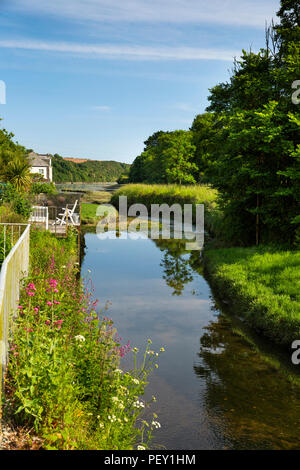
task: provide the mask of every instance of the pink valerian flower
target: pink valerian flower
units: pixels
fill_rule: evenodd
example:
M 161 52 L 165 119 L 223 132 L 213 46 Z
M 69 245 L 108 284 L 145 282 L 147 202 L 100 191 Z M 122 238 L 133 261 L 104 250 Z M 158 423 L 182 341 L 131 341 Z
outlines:
M 52 306 L 54 304 L 50 301 L 47 301 L 47 305 Z
M 39 311 L 39 307 L 35 307 L 34 310 L 35 313 L 37 314 Z
M 17 308 L 22 310 L 23 308 L 22 304 L 21 306 L 20 304 Z
M 46 323 L 44 324 L 49 325 L 51 323 L 50 320 L 48 320 L 44 322 Z
M 54 323 L 57 325 L 61 325 L 63 322 L 63 320 L 58 320 Z
M 58 284 L 58 281 L 54 279 L 50 279 L 49 282 L 50 287 L 52 288 L 56 288 Z
M 120 356 L 121 357 L 123 358 L 131 349 L 130 345 L 130 341 L 129 340 L 127 344 L 116 348 L 117 352 Z
M 31 290 L 36 291 L 36 288 L 34 283 L 29 283 L 27 287 L 27 289 Z
M 58 301 L 54 300 L 54 304 L 59 305 L 61 303 Z
M 27 290 L 27 295 L 31 297 L 35 296 L 35 292 L 33 291 L 31 291 Z

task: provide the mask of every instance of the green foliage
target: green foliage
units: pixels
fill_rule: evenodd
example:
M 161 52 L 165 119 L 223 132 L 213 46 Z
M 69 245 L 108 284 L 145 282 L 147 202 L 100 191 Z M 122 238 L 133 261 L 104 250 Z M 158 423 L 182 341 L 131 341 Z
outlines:
M 20 215 L 24 218 L 28 220 L 31 212 L 31 205 L 25 194 L 18 191 L 14 185 L 7 183 L 5 187 L 1 190 L 1 199 L 2 203 L 10 203 L 12 208 L 15 213 Z
M 34 182 L 31 186 L 31 191 L 29 191 L 33 194 L 42 194 L 40 193 L 49 194 L 55 194 L 58 192 L 57 191 L 54 184 L 52 183 Z
M 299 214 L 300 192 L 300 109 L 292 103 L 292 83 L 300 77 L 300 46 L 299 3 L 291 0 L 282 0 L 278 14 L 280 22 L 266 29 L 266 46 L 256 53 L 243 50 L 240 58 L 234 61 L 231 77 L 228 82 L 218 84 L 210 90 L 208 113 L 197 115 L 188 134 L 184 131 L 166 132 L 158 131 L 145 142 L 145 151 L 135 159 L 130 171 L 130 182 L 198 182 L 210 184 L 218 190 L 220 207 L 225 217 L 221 225 L 219 216 L 215 219 L 224 239 L 234 244 L 245 245 L 279 242 L 296 244 L 299 236 L 299 222 L 296 218 Z
M 263 333 L 277 343 L 289 346 L 300 333 L 300 252 L 285 251 L 262 246 L 258 248 L 235 248 L 212 250 L 206 250 L 204 259 L 206 268 L 210 276 L 213 285 L 218 293 L 220 298 L 230 303 L 230 311 L 243 316 L 250 325 Z
M 0 206 L 0 223 L 26 223 L 27 219 L 23 216 L 15 212 L 12 203 L 8 203 L 6 202 Z
M 198 169 L 196 165 L 192 160 L 195 152 L 195 147 L 193 143 L 193 134 L 189 131 L 178 130 L 173 132 L 157 132 L 150 137 L 145 143 L 145 150 L 140 156 L 136 158 L 131 167 L 129 177 L 131 182 L 168 183 L 177 183 L 182 184 L 195 183 L 194 173 L 196 173 Z
M 111 320 L 97 310 L 97 302 L 93 298 L 89 281 L 82 285 L 77 278 L 78 270 L 73 266 L 77 252 L 77 240 L 76 231 L 69 231 L 67 239 L 58 239 L 52 234 L 34 229 L 31 234 L 31 271 L 21 296 L 18 317 L 14 318 L 7 383 L 11 394 L 9 403 L 17 422 L 27 427 L 33 427 L 42 439 L 44 449 L 98 449 L 130 450 L 138 446 L 147 447 L 153 431 L 158 425 L 155 414 L 152 422 L 140 421 L 140 414 L 148 404 L 141 397 L 148 382 L 148 375 L 156 365 L 158 354 L 151 352 L 149 339 L 145 353 L 139 362 L 137 355 L 138 350 L 133 349 L 133 369 L 126 372 L 120 370 L 120 360 L 129 350 L 129 344 L 122 345 Z
M 4 128 L 0 132 L 0 176 L 2 181 L 9 182 L 15 186 L 18 191 L 27 190 L 30 186 L 31 181 L 29 172 L 28 151 L 23 147 L 15 143 L 13 140 L 14 135 L 12 133 L 8 133 Z
M 53 167 L 53 179 L 56 183 L 69 182 L 108 182 L 117 181 L 120 176 L 128 171 L 130 167 L 129 164 L 113 161 L 95 161 L 91 160 L 81 163 L 75 163 L 71 161 L 67 161 L 57 154 L 55 154 L 52 161 Z

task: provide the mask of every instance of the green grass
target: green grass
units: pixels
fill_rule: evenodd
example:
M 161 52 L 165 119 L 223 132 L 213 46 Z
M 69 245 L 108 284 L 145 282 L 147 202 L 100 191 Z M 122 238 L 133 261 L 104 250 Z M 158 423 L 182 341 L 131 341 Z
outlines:
M 279 344 L 290 346 L 292 342 L 300 337 L 300 252 L 285 251 L 266 247 L 253 248 L 231 248 L 211 250 L 206 250 L 204 258 L 206 268 L 213 286 L 221 299 L 229 301 L 231 311 L 240 315 L 246 319 L 248 323 Z
M 81 223 L 84 225 L 94 225 L 96 224 L 98 219 L 96 216 L 97 207 L 99 207 L 95 204 L 87 203 L 82 203 L 81 206 Z
M 99 219 L 96 215 L 97 208 L 99 204 L 109 203 L 111 198 L 111 193 L 104 191 L 92 191 L 88 192 L 83 196 L 81 204 L 81 223 L 84 225 L 96 225 Z
M 217 191 L 206 185 L 190 185 L 186 186 L 180 185 L 161 185 L 157 184 L 153 185 L 141 184 L 130 184 L 121 188 L 112 195 L 111 203 L 118 207 L 119 196 L 127 196 L 128 207 L 129 206 L 136 203 L 143 203 L 149 211 L 151 204 L 161 204 L 165 203 L 171 205 L 175 203 L 182 205 L 191 203 L 195 207 L 196 204 L 205 204 L 205 214 L 206 228 L 211 231 L 214 232 L 220 218 L 220 212 L 217 207 Z

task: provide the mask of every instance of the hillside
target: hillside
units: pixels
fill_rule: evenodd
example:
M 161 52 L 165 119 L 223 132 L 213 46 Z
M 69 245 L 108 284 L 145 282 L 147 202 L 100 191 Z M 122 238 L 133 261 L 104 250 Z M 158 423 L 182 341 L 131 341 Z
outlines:
M 79 163 L 69 160 L 67 160 L 57 154 L 55 154 L 52 161 L 53 165 L 53 178 L 56 183 L 71 182 L 106 182 L 117 181 L 120 175 L 129 173 L 130 165 L 125 163 L 113 161 L 105 161 L 87 160 Z

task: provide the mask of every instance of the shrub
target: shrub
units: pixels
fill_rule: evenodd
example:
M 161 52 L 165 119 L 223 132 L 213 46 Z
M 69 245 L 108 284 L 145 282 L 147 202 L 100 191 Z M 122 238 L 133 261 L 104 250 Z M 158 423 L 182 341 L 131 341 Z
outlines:
M 2 191 L 1 196 L 2 202 L 6 202 L 11 203 L 13 210 L 18 214 L 22 216 L 26 219 L 28 219 L 30 215 L 31 211 L 31 205 L 28 199 L 24 194 L 26 193 L 18 192 L 14 186 L 8 183 Z
M 34 194 L 42 194 L 40 193 L 49 194 L 56 194 L 57 192 L 55 185 L 53 183 L 35 182 L 34 182 L 31 187 L 31 193 Z

